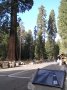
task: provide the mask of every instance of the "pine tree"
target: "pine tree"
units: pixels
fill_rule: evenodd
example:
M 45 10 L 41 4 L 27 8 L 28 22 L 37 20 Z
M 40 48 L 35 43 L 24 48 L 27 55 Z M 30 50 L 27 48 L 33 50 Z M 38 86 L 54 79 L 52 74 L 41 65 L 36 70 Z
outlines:
M 49 47 L 48 52 L 50 59 L 53 59 L 55 56 L 55 40 L 57 31 L 55 19 L 55 15 L 54 10 L 51 10 L 49 17 L 48 24 L 48 30 L 47 28 L 48 36 L 48 43 L 47 41 L 48 45 L 48 49 Z
M 35 57 L 38 59 L 45 59 L 46 55 L 45 57 L 45 48 L 44 43 L 42 37 L 42 32 L 43 31 L 39 30 L 38 35 L 38 37 L 36 41 L 35 52 Z
M 30 29 L 27 33 L 26 31 L 25 40 L 24 46 L 25 47 L 21 48 L 25 50 L 22 50 L 23 56 L 22 54 L 22 59 L 24 57 L 26 59 L 33 59 L 33 39 L 31 30 Z
M 42 4 L 40 8 L 39 7 L 39 12 L 37 20 L 37 25 L 38 31 L 41 30 L 42 32 L 43 37 L 44 41 L 45 44 L 45 39 L 46 27 L 46 11 L 44 6 Z
M 55 41 L 57 30 L 56 26 L 55 15 L 54 10 L 51 10 L 49 17 L 48 24 L 48 30 L 47 28 L 48 32 L 48 36 Z
M 45 10 L 43 5 L 39 8 L 39 12 L 37 20 L 37 30 L 38 28 L 37 33 L 37 37 L 35 49 L 35 57 L 38 59 L 44 59 L 46 57 L 45 54 L 45 40 L 46 26 L 46 10 Z
M 0 60 L 4 59 L 3 60 L 6 58 L 7 54 L 7 44 L 8 38 L 8 34 L 2 30 L 0 32 Z
M 60 36 L 61 36 L 62 41 L 61 45 L 62 43 L 61 53 L 64 52 L 66 52 L 67 54 L 67 0 L 61 0 L 59 8 L 58 22 L 58 27 Z

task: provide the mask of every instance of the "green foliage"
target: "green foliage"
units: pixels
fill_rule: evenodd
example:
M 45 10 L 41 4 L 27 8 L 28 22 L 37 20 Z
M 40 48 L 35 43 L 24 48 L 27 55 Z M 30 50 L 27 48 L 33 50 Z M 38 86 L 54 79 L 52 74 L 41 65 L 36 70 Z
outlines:
M 33 40 L 32 33 L 30 29 L 27 33 L 26 31 L 25 37 L 25 41 L 23 45 L 22 43 L 22 59 L 33 59 L 34 55 L 34 51 Z
M 60 49 L 58 44 L 56 43 L 55 42 L 54 49 L 54 58 L 57 59 L 57 57 L 59 54 Z
M 0 34 L 0 59 L 5 59 L 7 54 L 7 48 L 8 44 L 7 46 L 8 38 L 8 34 L 4 33 L 6 32 L 1 31 Z
M 67 39 L 62 39 L 60 50 L 60 53 L 63 53 L 67 54 Z
M 13 13 L 11 9 L 13 8 L 16 13 L 15 19 L 17 15 L 17 13 L 21 12 L 25 12 L 25 10 L 30 10 L 32 8 L 33 4 L 33 0 L 24 0 L 26 1 L 20 0 L 1 0 L 0 5 L 0 28 L 1 28 L 6 31 L 7 31 L 12 28 L 10 28 L 11 26 L 11 21 L 12 19 L 11 14 Z M 16 12 L 16 10 L 17 10 L 17 11 Z M 14 15 L 15 15 L 15 14 L 14 13 Z M 18 20 L 17 19 L 17 21 L 18 21 Z M 16 25 L 16 22 L 15 23 Z M 14 25 L 14 24 L 13 23 L 13 25 Z
M 16 6 L 17 10 L 16 14 L 17 16 L 17 13 L 22 12 L 24 12 L 26 10 L 30 10 L 32 8 L 33 4 L 33 0 L 24 0 L 26 1 L 20 0 L 15 0 L 17 1 L 13 0 L 9 1 L 11 0 L 3 0 L 5 1 L 2 0 L 0 3 L 0 27 L 5 28 L 7 27 L 5 26 L 7 26 L 9 30 L 11 23 L 10 25 L 11 19 L 11 14 L 12 12 L 11 8 L 14 7 L 13 9 L 15 9 Z M 6 28 L 6 30 L 7 30 L 7 29 Z
M 56 50 L 55 52 L 56 46 L 55 45 L 55 41 L 57 30 L 55 20 L 55 15 L 54 10 L 51 10 L 49 17 L 48 23 L 48 27 L 47 31 L 48 35 L 48 41 L 46 43 L 46 50 L 48 59 L 51 60 L 55 59 L 56 55 Z
M 46 51 L 49 62 L 51 60 L 57 59 L 57 55 L 59 54 L 59 46 L 56 42 L 53 46 L 53 41 L 49 39 L 46 43 Z
M 35 58 L 38 59 L 44 59 L 45 57 L 45 48 L 44 43 L 42 37 L 42 32 L 41 29 L 38 33 L 38 37 L 36 41 L 35 52 Z
M 49 17 L 48 24 L 48 35 L 53 39 L 57 38 L 56 37 L 57 29 L 56 27 L 55 16 L 54 10 L 51 10 Z
M 37 19 L 37 37 L 35 41 L 35 58 L 38 59 L 44 59 L 46 57 L 45 54 L 46 56 L 45 51 L 45 40 L 46 26 L 46 10 L 45 10 L 43 5 L 41 5 L 41 7 L 39 9 L 39 13 Z
M 67 0 L 61 0 L 61 1 L 60 5 L 59 10 L 58 23 L 59 32 L 62 39 L 63 39 L 67 38 L 67 34 L 66 36 L 67 30 L 67 19 L 66 21 L 67 17 Z
M 42 30 L 42 33 L 45 33 L 46 29 L 46 10 L 43 8 L 45 8 L 42 4 L 41 7 L 39 9 L 39 13 L 37 19 L 37 24 L 38 30 Z
M 47 43 L 46 41 L 46 48 L 47 56 L 49 60 L 53 60 L 54 56 L 54 48 L 53 41 L 51 39 L 48 39 Z
M 52 59 L 56 58 L 56 57 L 59 52 L 59 47 L 55 42 L 55 40 L 54 42 L 56 36 L 57 30 L 55 20 L 55 15 L 54 10 L 51 10 L 51 12 L 49 16 L 48 27 L 48 41 L 47 41 L 45 46 L 45 41 L 46 25 L 46 10 L 45 10 L 43 5 L 39 8 L 39 12 L 37 20 L 37 25 L 38 31 L 35 35 L 36 40 L 33 40 L 33 38 L 31 30 L 28 31 L 30 32 L 26 32 L 24 31 L 21 36 L 22 40 L 21 41 L 21 59 L 33 59 L 35 57 L 37 59 L 45 59 L 46 57 L 46 53 L 48 57 L 48 59 L 52 60 Z M 10 35 L 17 35 L 16 32 L 16 28 L 15 28 L 17 25 L 16 26 L 17 22 L 15 21 L 17 18 L 16 17 L 18 12 L 25 12 L 23 11 L 31 9 L 33 4 L 33 0 L 13 0 L 14 2 L 9 2 L 9 0 L 4 0 L 4 2 L 0 3 L 0 25 L 2 26 L 1 28 L 5 31 L 9 31 L 7 30 L 12 29 L 10 31 Z M 1 42 L 0 48 L 1 46 L 0 50 L 1 54 L 0 52 L 0 57 L 6 57 L 7 47 L 8 35 L 3 33 L 3 34 L 0 38 L 1 39 L 0 44 Z M 18 35 L 18 42 L 16 41 L 15 40 L 16 44 L 16 48 L 18 44 L 18 48 L 19 46 L 19 32 Z M 11 6 L 13 10 L 13 11 L 12 13 L 11 11 Z M 13 15 L 11 18 L 10 14 Z M 10 45 L 14 43 L 10 42 L 11 43 Z M 5 16 L 5 20 L 3 20 L 4 18 Z M 15 39 L 17 40 L 17 36 Z M 64 44 L 65 45 L 66 45 L 65 41 Z M 19 47 L 18 50 L 16 49 L 18 51 L 19 51 Z M 13 18 L 16 19 L 14 20 L 13 19 Z M 11 4 L 13 3 L 13 5 Z M 4 9 L 4 13 L 3 11 Z M 14 11 L 16 11 L 16 13 L 15 12 Z M 14 15 L 14 13 L 16 14 Z M 12 20 L 13 20 L 12 22 L 11 20 Z M 11 28 L 10 27 L 11 25 Z
M 3 27 L 1 28 L 5 27 L 5 29 L 7 25 L 7 27 L 6 31 L 9 27 L 10 31 L 9 44 L 8 48 L 7 59 L 10 60 L 17 60 L 17 13 L 19 12 L 23 12 L 27 10 L 30 10 L 32 8 L 33 4 L 33 0 L 2 0 L 0 3 L 0 27 Z
M 59 34 L 60 34 L 62 41 L 62 47 L 61 47 L 62 50 L 61 51 L 63 50 L 64 53 L 67 50 L 67 0 L 61 0 L 60 6 L 59 6 L 59 15 L 58 15 L 58 28 L 59 28 Z M 63 48 L 63 49 L 62 49 Z

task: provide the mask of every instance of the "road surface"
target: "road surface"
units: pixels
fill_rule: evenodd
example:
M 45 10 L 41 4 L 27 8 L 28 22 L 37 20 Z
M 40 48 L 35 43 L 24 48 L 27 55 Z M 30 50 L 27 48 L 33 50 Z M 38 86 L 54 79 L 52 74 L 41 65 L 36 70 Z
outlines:
M 32 75 L 32 73 L 33 75 L 35 71 L 39 68 L 51 69 L 54 70 L 52 69 L 56 70 L 60 70 L 65 69 L 65 68 L 56 64 L 56 62 L 47 62 L 49 63 L 45 62 L 47 63 L 35 64 L 33 64 L 23 65 L 19 67 L 11 68 L 4 69 L 0 69 L 0 90 L 28 90 L 27 86 L 28 88 L 28 82 L 29 82 Z M 67 88 L 66 86 L 65 88 Z

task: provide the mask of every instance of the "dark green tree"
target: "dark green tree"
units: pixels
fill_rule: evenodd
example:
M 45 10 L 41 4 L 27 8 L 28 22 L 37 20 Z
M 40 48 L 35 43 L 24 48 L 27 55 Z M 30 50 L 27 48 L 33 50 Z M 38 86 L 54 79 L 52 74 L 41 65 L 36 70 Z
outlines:
M 39 9 L 39 13 L 37 19 L 37 25 L 38 31 L 41 30 L 42 32 L 44 42 L 45 44 L 45 40 L 46 28 L 46 11 L 44 6 L 42 4 L 41 7 Z
M 55 48 L 54 46 L 55 50 L 55 55 L 54 56 L 57 61 L 57 56 L 59 55 L 60 47 L 59 43 L 60 45 L 59 41 L 55 43 Z
M 10 26 L 11 26 L 10 29 L 10 35 L 9 39 L 8 48 L 7 60 L 11 60 L 12 61 L 17 59 L 17 47 L 16 43 L 17 33 L 17 13 L 20 12 L 25 12 L 23 11 L 31 9 L 33 4 L 33 0 L 2 0 L 0 3 L 0 14 L 1 20 L 5 17 L 6 13 L 9 17 L 10 14 L 10 23 L 11 21 Z M 1 18 L 1 16 L 2 16 L 2 17 Z M 3 21 L 4 21 L 4 20 L 3 19 Z
M 42 37 L 42 32 L 43 31 L 39 30 L 38 35 L 38 37 L 36 41 L 35 52 L 35 58 L 38 59 L 45 59 L 45 48 L 44 43 Z
M 58 30 L 59 28 L 58 32 L 59 30 L 59 34 L 61 37 L 62 42 L 61 45 L 62 43 L 61 54 L 62 52 L 67 53 L 67 33 L 66 35 L 67 31 L 67 0 L 61 0 L 59 8 L 58 22 Z
M 55 19 L 55 15 L 54 10 L 51 10 L 49 17 L 48 24 L 48 30 L 47 28 L 48 36 L 48 43 L 47 41 L 48 45 L 48 49 L 49 47 L 48 51 L 49 57 L 50 59 L 54 59 L 55 57 L 55 40 L 57 31 Z
M 55 42 L 55 45 L 53 44 L 51 39 L 49 38 L 47 41 L 45 46 L 46 48 L 47 57 L 49 61 L 54 60 L 56 60 L 58 55 L 59 55 L 59 51 L 60 47 L 59 49 L 59 44 Z
M 2 30 L 0 32 L 0 59 L 2 60 L 3 59 L 4 60 L 6 58 L 7 54 L 7 44 L 8 38 L 8 34 Z
M 45 46 L 46 46 L 46 50 L 48 59 L 50 61 L 54 59 L 54 51 L 55 53 L 54 47 L 53 40 L 49 38 L 48 39 Z
M 29 32 L 25 32 L 25 41 L 26 42 L 22 43 L 22 56 L 21 54 L 22 58 L 23 59 L 33 59 L 34 55 L 33 42 L 33 38 L 31 30 L 27 31 Z
M 46 57 L 45 54 L 45 41 L 46 27 L 46 10 L 45 10 L 43 5 L 41 5 L 41 7 L 39 9 L 39 13 L 37 19 L 37 38 L 35 48 L 35 57 L 38 59 L 44 59 Z
M 51 10 L 49 17 L 48 24 L 48 30 L 47 28 L 48 32 L 48 36 L 55 41 L 57 30 L 56 26 L 55 15 L 54 10 Z

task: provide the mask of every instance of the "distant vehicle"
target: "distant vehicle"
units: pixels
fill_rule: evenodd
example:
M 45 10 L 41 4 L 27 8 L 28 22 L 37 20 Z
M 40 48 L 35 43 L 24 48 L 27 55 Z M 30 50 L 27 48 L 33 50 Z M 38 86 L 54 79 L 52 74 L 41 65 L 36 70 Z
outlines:
M 67 65 L 67 56 L 65 54 L 61 54 L 60 56 L 62 61 L 62 65 Z

